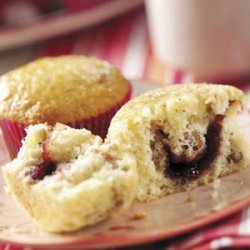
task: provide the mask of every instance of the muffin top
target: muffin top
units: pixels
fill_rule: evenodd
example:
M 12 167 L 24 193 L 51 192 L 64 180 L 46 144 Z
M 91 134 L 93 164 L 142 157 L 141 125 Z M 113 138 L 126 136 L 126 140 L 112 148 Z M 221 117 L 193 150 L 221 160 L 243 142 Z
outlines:
M 129 120 L 133 120 L 137 121 L 139 119 L 143 120 L 153 113 L 159 113 L 160 115 L 167 110 L 167 115 L 172 122 L 178 124 L 183 117 L 190 115 L 199 114 L 206 112 L 209 112 L 215 114 L 222 114 L 226 113 L 228 115 L 234 114 L 237 110 L 241 109 L 247 105 L 247 98 L 241 90 L 233 86 L 225 85 L 203 83 L 195 84 L 189 83 L 191 84 L 174 85 L 163 87 L 149 91 L 132 100 L 122 107 L 112 120 L 112 124 L 116 123 L 120 124 L 120 121 Z M 138 118 L 138 112 L 140 112 L 140 118 Z M 208 110 L 204 109 L 209 106 Z
M 56 122 L 67 123 L 87 119 L 101 114 L 110 109 L 120 102 L 125 96 L 129 88 L 128 82 L 115 67 L 107 62 L 92 57 L 76 56 L 62 56 L 58 57 L 48 57 L 36 60 L 19 68 L 13 70 L 0 77 L 0 116 L 13 121 L 24 124 L 33 124 L 46 122 L 50 124 L 55 124 Z

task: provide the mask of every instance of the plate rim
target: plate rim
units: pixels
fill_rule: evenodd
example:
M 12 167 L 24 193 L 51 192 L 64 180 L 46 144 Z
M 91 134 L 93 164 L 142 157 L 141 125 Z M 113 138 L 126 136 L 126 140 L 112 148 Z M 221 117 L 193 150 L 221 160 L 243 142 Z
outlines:
M 83 248 L 94 247 L 98 248 L 115 247 L 126 247 L 143 243 L 151 243 L 160 240 L 167 240 L 172 237 L 176 237 L 186 233 L 195 231 L 195 229 L 209 225 L 214 222 L 227 218 L 227 217 L 236 213 L 250 204 L 250 195 L 246 197 L 230 203 L 223 208 L 217 211 L 212 211 L 208 214 L 199 216 L 193 220 L 188 222 L 183 223 L 179 225 L 172 227 L 171 231 L 166 231 L 160 230 L 152 232 L 133 233 L 131 230 L 131 234 L 119 234 L 107 236 L 105 235 L 97 235 L 89 236 L 85 238 L 82 234 L 79 237 L 66 239 L 62 242 L 61 238 L 57 243 L 53 238 L 54 243 L 50 243 L 49 241 L 43 243 L 29 242 L 20 239 L 14 240 L 9 237 L 2 237 L 0 233 L 0 240 L 12 244 L 19 244 L 32 247 L 48 247 L 48 249 L 62 249 L 62 243 L 66 248 L 70 247 L 74 247 L 76 249 L 80 247 Z M 123 241 L 121 244 L 121 240 Z

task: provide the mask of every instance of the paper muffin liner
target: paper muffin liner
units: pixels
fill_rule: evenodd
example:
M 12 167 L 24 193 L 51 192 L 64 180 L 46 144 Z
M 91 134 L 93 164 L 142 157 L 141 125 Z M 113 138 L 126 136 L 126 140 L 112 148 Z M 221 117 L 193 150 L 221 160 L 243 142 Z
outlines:
M 116 105 L 109 110 L 97 116 L 86 119 L 73 122 L 67 123 L 70 127 L 77 128 L 85 128 L 91 131 L 93 134 L 101 136 L 103 138 L 105 138 L 112 118 L 119 109 L 130 99 L 132 91 L 131 85 L 129 85 L 128 91 L 123 99 Z M 22 140 L 26 135 L 25 129 L 28 125 L 17 123 L 1 117 L 0 122 L 0 126 L 3 134 L 3 138 L 11 159 L 14 159 L 17 155 L 22 145 Z

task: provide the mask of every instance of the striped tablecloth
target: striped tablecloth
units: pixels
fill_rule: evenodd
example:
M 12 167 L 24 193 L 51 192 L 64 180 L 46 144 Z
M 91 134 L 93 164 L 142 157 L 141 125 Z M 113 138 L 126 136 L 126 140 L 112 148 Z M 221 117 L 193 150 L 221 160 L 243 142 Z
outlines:
M 140 9 L 120 17 L 99 26 L 73 34 L 64 37 L 60 37 L 42 44 L 42 48 L 39 53 L 39 56 L 53 56 L 65 54 L 82 54 L 90 56 L 96 56 L 107 60 L 116 65 L 124 74 L 128 79 L 144 79 L 164 84 L 168 84 L 183 83 L 192 81 L 192 75 L 179 69 L 164 64 L 158 61 L 153 55 L 149 39 L 146 23 L 145 13 L 143 9 Z M 186 249 L 219 249 L 225 247 L 243 247 L 250 248 L 250 208 L 249 206 L 231 217 L 217 223 L 201 229 L 195 232 L 173 239 L 139 247 L 134 247 L 130 249 L 169 249 L 173 250 Z M 237 83 L 236 85 L 250 95 L 250 84 L 246 83 Z M 16 250 L 23 249 L 21 246 L 12 246 L 1 243 L 0 249 Z M 249 122 L 246 126 L 250 126 Z
M 131 79 L 146 79 L 161 83 L 167 83 L 172 84 L 178 82 L 187 82 L 192 80 L 192 76 L 180 70 L 162 63 L 154 57 L 150 44 L 146 23 L 145 11 L 141 9 L 128 14 L 100 26 L 67 37 L 56 39 L 47 43 L 41 52 L 41 56 L 50 55 L 50 56 L 66 54 L 82 54 L 90 56 L 96 56 L 109 61 L 121 69 L 125 76 Z

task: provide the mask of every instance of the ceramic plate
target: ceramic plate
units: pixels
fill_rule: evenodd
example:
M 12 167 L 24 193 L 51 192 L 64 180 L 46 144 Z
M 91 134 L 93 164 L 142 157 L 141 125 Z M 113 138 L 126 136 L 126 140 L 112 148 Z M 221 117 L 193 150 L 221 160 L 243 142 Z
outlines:
M 237 173 L 221 179 L 217 186 L 217 191 L 212 185 L 206 186 L 201 186 L 191 191 L 170 195 L 152 202 L 144 203 L 135 202 L 129 210 L 118 216 L 107 220 L 94 226 L 91 226 L 77 232 L 62 235 L 58 234 L 51 234 L 39 229 L 33 221 L 26 215 L 22 209 L 18 207 L 12 198 L 4 192 L 4 183 L 2 177 L 0 179 L 0 240 L 15 243 L 19 243 L 44 249 L 77 249 L 102 248 L 120 246 L 125 246 L 165 239 L 182 234 L 214 222 L 238 211 L 250 203 L 250 165 L 249 167 Z M 135 81 L 133 85 L 136 95 L 149 89 L 157 87 L 153 84 L 139 81 Z M 241 120 L 242 128 L 247 131 L 249 137 L 250 120 L 245 113 L 238 118 Z M 7 155 L 1 140 L 0 145 L 1 149 L 0 154 L 1 163 L 8 161 Z
M 113 18 L 131 10 L 143 4 L 143 0 L 116 0 L 114 1 L 103 1 L 103 3 L 81 11 L 73 12 L 68 14 L 62 13 L 57 13 L 51 14 L 47 17 L 42 17 L 37 21 L 22 26 L 4 30 L 0 32 L 0 50 L 13 48 L 14 47 L 26 45 L 31 43 L 61 35 L 91 26 Z

